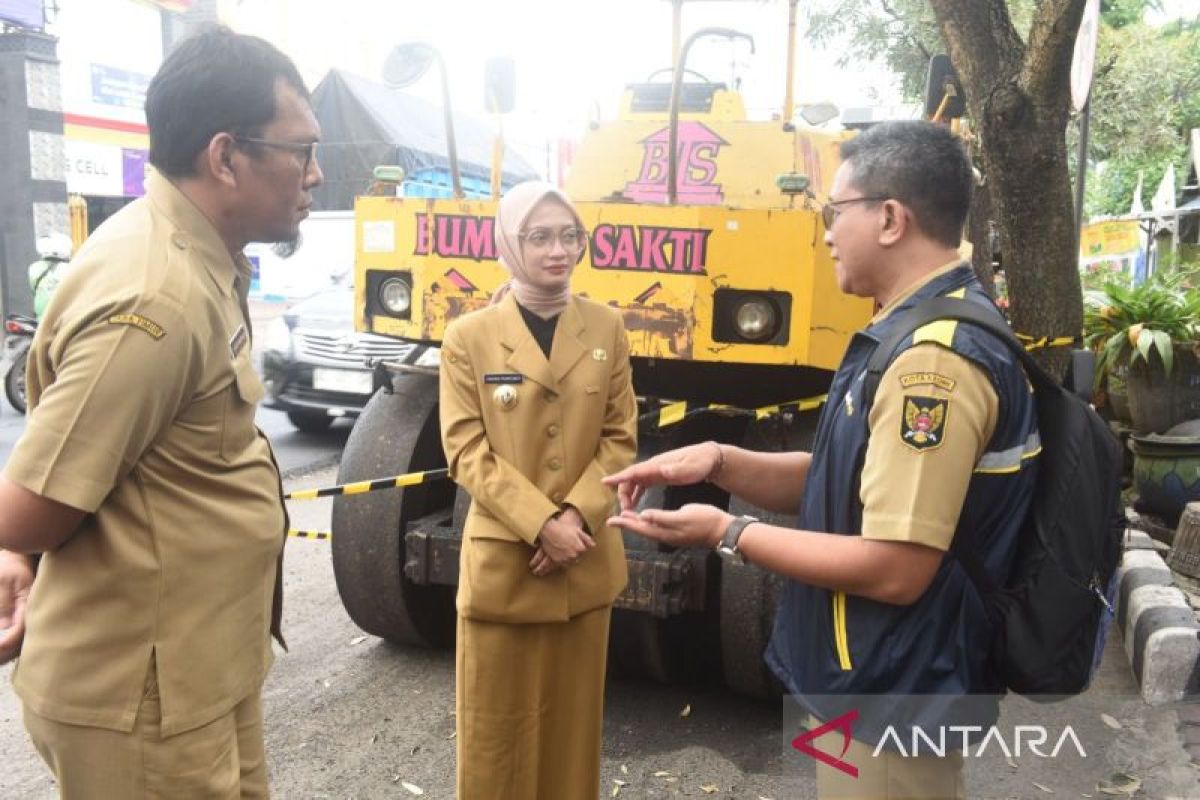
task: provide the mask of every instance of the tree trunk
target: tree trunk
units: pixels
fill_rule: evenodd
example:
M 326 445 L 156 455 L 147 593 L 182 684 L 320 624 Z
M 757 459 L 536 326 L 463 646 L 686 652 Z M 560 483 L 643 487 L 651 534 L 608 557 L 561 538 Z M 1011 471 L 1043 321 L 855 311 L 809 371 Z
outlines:
M 972 267 L 978 279 L 984 288 L 993 299 L 997 298 L 995 286 L 995 270 L 993 265 L 995 260 L 992 243 L 992 224 L 993 215 L 989 184 L 985 182 L 975 190 L 967 223 L 967 238 L 972 244 Z
M 1044 0 L 1038 8 L 1027 45 L 1013 28 L 1005 0 L 930 0 L 953 62 L 966 91 L 968 108 L 979 139 L 978 150 L 999 230 L 999 242 L 1009 289 L 1010 315 L 1015 332 L 1036 338 L 1078 337 L 1082 328 L 1082 296 L 1077 264 L 1076 228 L 1067 161 L 1065 132 L 1069 111 L 1069 71 L 1074 42 L 1085 0 Z M 1034 351 L 1042 363 L 1061 377 L 1070 358 L 1068 346 Z

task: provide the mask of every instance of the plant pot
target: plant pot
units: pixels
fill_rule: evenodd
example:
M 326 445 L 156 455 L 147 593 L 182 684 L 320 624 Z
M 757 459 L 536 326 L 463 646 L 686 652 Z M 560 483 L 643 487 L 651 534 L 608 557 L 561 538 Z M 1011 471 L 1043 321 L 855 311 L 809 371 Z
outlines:
M 1200 361 L 1197 357 L 1194 344 L 1177 345 L 1173 348 L 1174 366 L 1170 376 L 1165 375 L 1161 360 L 1153 352 L 1150 363 L 1140 360 L 1128 368 L 1127 386 L 1129 409 L 1133 427 L 1140 434 L 1163 433 L 1179 423 L 1200 417 Z
M 1132 425 L 1132 418 L 1130 414 L 1127 385 L 1129 368 L 1127 364 L 1118 364 L 1108 369 L 1105 381 L 1105 390 L 1112 419 Z
M 1133 435 L 1131 445 L 1134 455 L 1134 484 L 1138 497 L 1135 509 L 1162 517 L 1170 527 L 1175 528 L 1187 503 L 1200 500 L 1200 435 L 1165 435 Z

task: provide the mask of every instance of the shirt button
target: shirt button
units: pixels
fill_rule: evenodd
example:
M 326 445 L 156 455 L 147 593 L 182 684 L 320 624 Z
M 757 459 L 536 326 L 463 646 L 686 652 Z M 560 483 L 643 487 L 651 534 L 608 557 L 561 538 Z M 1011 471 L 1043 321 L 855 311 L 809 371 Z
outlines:
M 557 393 L 551 390 L 545 390 L 543 395 L 544 399 L 548 402 L 552 402 L 556 401 L 558 397 Z
M 547 427 L 546 431 L 547 437 L 554 437 L 558 435 L 560 431 L 560 427 L 556 424 L 552 424 Z
M 550 469 L 556 471 L 562 469 L 562 463 L 559 458 L 555 457 L 550 459 L 547 464 Z
M 187 248 L 187 239 L 182 233 L 176 233 L 171 236 L 171 242 L 177 249 L 184 250 Z

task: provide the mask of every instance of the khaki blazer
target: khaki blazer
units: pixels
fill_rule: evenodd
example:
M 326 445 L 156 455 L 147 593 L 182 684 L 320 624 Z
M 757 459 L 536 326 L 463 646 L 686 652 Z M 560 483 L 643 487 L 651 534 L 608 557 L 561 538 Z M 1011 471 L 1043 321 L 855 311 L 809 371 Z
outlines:
M 447 328 L 441 355 L 440 416 L 443 443 L 451 477 L 473 497 L 464 525 L 457 606 L 464 618 L 502 622 L 562 622 L 580 613 L 611 603 L 625 586 L 628 576 L 620 532 L 603 524 L 614 508 L 615 493 L 599 480 L 633 462 L 636 455 L 637 407 L 631 381 L 628 343 L 619 312 L 584 298 L 574 297 L 558 319 L 549 360 L 543 355 L 511 293 L 500 303 L 461 317 Z M 577 508 L 598 545 L 572 566 L 538 578 L 528 568 L 535 540 L 544 522 L 567 505 Z

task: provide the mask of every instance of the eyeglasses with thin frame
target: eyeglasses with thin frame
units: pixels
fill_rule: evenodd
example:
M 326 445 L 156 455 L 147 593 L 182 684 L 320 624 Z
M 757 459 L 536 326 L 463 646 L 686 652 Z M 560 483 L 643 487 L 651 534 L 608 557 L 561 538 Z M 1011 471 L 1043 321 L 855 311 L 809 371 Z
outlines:
M 297 142 L 240 136 L 233 136 L 234 140 L 240 143 L 254 144 L 272 148 L 287 150 L 298 156 L 303 173 L 307 174 L 312 164 L 317 158 L 317 151 L 320 143 L 316 141 L 310 142 Z
M 584 245 L 586 241 L 586 232 L 583 228 L 573 227 L 564 228 L 556 234 L 552 229 L 538 227 L 519 234 L 518 238 L 530 247 L 536 250 L 547 250 L 553 247 L 553 243 L 557 240 L 566 252 L 578 252 Z
M 861 202 L 877 202 L 890 199 L 888 196 L 864 196 L 834 201 L 829 201 L 823 204 L 821 211 L 822 217 L 826 230 L 831 229 L 837 218 L 842 212 L 838 207 L 844 205 Z

